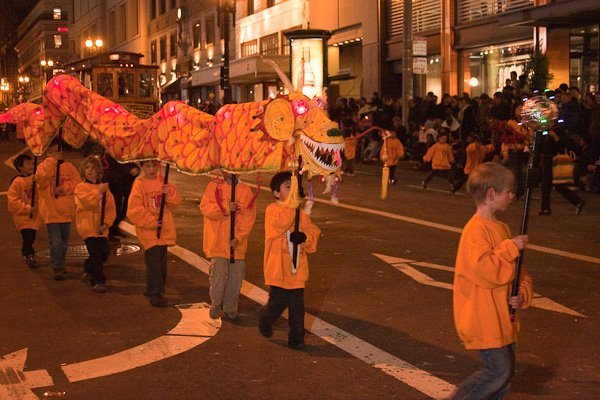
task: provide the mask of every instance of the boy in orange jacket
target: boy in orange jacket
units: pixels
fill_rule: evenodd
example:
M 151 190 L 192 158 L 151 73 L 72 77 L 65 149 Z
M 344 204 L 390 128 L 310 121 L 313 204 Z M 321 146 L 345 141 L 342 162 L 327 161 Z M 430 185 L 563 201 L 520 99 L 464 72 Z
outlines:
M 69 240 L 71 224 L 75 208 L 74 189 L 81 181 L 78 171 L 71 163 L 64 161 L 62 151 L 59 147 L 58 140 L 54 139 L 47 151 L 48 156 L 39 166 L 36 173 L 36 180 L 39 189 L 40 213 L 47 227 L 50 246 L 51 263 L 54 273 L 54 279 L 58 281 L 64 281 L 66 276 L 65 261 Z M 59 178 L 58 186 L 56 182 L 57 172 Z M 60 162 L 58 172 L 56 167 Z
M 307 254 L 316 252 L 320 230 L 303 210 L 300 214 L 299 231 L 293 231 L 296 211 L 282 203 L 289 197 L 292 175 L 290 171 L 284 171 L 274 175 L 270 184 L 272 192 L 277 201 L 268 206 L 265 213 L 265 235 L 264 266 L 265 284 L 271 287 L 267 305 L 260 310 L 259 330 L 262 335 L 268 338 L 272 336 L 272 326 L 286 308 L 288 308 L 288 321 L 289 325 L 288 346 L 294 349 L 301 349 L 305 347 L 304 340 L 304 287 L 309 275 Z M 294 271 L 291 256 L 294 244 L 298 245 L 297 267 Z
M 228 319 L 235 321 L 238 317 L 238 303 L 241 286 L 245 275 L 245 255 L 248 243 L 247 241 L 255 221 L 256 213 L 252 191 L 246 184 L 238 181 L 235 187 L 235 202 L 231 202 L 231 189 L 232 175 L 223 171 L 223 178 L 218 177 L 212 180 L 205 189 L 199 208 L 203 216 L 203 249 L 206 257 L 211 259 L 209 278 L 210 284 L 211 307 L 209 313 L 210 317 L 214 319 L 219 318 L 222 310 Z M 231 211 L 235 212 L 235 224 L 234 239 L 230 239 Z M 230 247 L 234 248 L 234 263 L 230 262 Z
M 404 148 L 401 142 L 396 136 L 396 131 L 387 131 L 390 135 L 385 141 L 385 147 L 387 158 L 384 162 L 384 166 L 389 167 L 389 184 L 395 185 L 397 181 L 395 177 L 395 169 L 398 164 L 399 160 L 404 157 Z M 384 155 L 384 149 L 383 146 L 379 156 L 381 160 Z
M 85 181 L 78 184 L 74 191 L 76 206 L 76 226 L 79 234 L 84 240 L 89 256 L 85 263 L 84 281 L 92 286 L 92 290 L 97 293 L 106 293 L 106 278 L 103 272 L 103 265 L 109 257 L 108 235 L 109 229 L 116 216 L 116 210 L 114 198 L 108 188 L 108 183 L 101 183 L 102 173 L 102 166 L 98 158 L 91 156 L 83 161 L 81 174 Z M 103 202 L 104 204 L 104 220 L 101 222 Z
M 22 154 L 13 159 L 13 164 L 19 175 L 12 182 L 7 192 L 8 210 L 12 215 L 15 226 L 20 232 L 23 240 L 21 252 L 25 263 L 29 268 L 37 268 L 38 264 L 34 257 L 35 253 L 33 246 L 41 221 L 38 208 L 37 196 L 34 200 L 35 204 L 32 204 L 32 191 L 35 183 L 33 173 L 34 166 L 32 157 L 26 154 Z
M 521 309 L 529 306 L 533 295 L 532 280 L 527 270 L 522 268 L 518 296 L 511 296 L 511 288 L 516 268 L 515 261 L 528 242 L 527 235 L 520 235 L 512 238 L 506 224 L 495 219 L 495 212 L 506 210 L 514 198 L 514 177 L 509 168 L 490 162 L 481 164 L 472 171 L 467 182 L 467 190 L 472 195 L 477 207 L 476 212 L 463 229 L 457 252 L 453 297 L 454 319 L 457 332 L 466 349 L 478 350 L 484 364 L 481 369 L 470 376 L 455 390 L 449 399 L 502 399 L 509 389 L 515 366 L 515 349 L 519 328 L 519 321 L 512 322 L 509 315 L 509 308 Z
M 143 175 L 137 178 L 134 184 L 129 198 L 127 216 L 135 226 L 138 239 L 145 251 L 146 275 L 146 294 L 149 298 L 150 305 L 157 307 L 166 307 L 167 303 L 163 297 L 167 275 L 167 247 L 175 245 L 176 239 L 176 230 L 172 212 L 176 208 L 181 204 L 181 197 L 172 184 L 164 184 L 164 179 L 159 173 L 159 162 L 155 160 L 146 160 L 141 163 Z M 163 194 L 165 194 L 165 203 L 160 238 L 156 235 L 159 224 L 159 213 Z
M 448 134 L 443 131 L 438 134 L 438 142 L 431 146 L 423 157 L 423 162 L 432 162 L 432 170 L 422 183 L 423 189 L 427 189 L 427 185 L 434 176 L 441 175 L 447 177 L 450 184 L 451 184 L 449 174 L 451 167 L 451 165 L 454 161 L 454 157 L 451 146 L 447 142 Z

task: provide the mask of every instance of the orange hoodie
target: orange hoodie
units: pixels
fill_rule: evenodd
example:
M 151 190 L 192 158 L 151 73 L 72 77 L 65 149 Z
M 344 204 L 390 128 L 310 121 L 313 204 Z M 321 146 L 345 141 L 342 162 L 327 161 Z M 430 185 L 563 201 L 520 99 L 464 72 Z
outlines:
M 400 140 L 395 137 L 391 137 L 386 139 L 385 146 L 386 146 L 387 156 L 388 157 L 383 166 L 397 166 L 398 162 L 404 155 L 404 148 Z M 380 153 L 380 158 L 383 151 L 383 147 Z
M 464 169 L 464 173 L 468 175 L 471 173 L 473 169 L 483 162 L 485 155 L 493 150 L 493 145 L 482 145 L 481 143 L 471 142 L 466 148 L 466 161 Z
M 447 143 L 438 142 L 431 146 L 423 158 L 423 161 L 428 162 L 432 161 L 432 169 L 437 170 L 449 170 L 454 159 L 451 146 Z
M 70 163 L 65 161 L 61 163 L 60 170 L 59 187 L 66 192 L 55 199 L 55 181 L 57 160 L 53 157 L 47 157 L 38 167 L 36 177 L 39 189 L 40 205 L 40 212 L 45 224 L 54 223 L 71 223 L 75 209 L 75 205 L 73 193 L 75 188 L 81 181 L 79 174 L 75 167 Z
M 516 342 L 519 328 L 518 317 L 514 324 L 510 322 L 507 298 L 510 294 L 515 271 L 515 261 L 519 254 L 517 246 L 511 239 L 510 233 L 507 225 L 498 221 L 493 221 L 474 215 L 464 228 L 460 240 L 457 253 L 453 295 L 454 319 L 457 332 L 466 349 L 484 349 L 499 348 Z M 533 293 L 531 277 L 526 269 L 522 268 L 519 291 L 524 297 L 523 309 L 530 305 Z M 517 317 L 521 314 L 517 310 Z
M 95 184 L 87 182 L 82 182 L 76 186 L 74 194 L 76 205 L 76 225 L 79 235 L 84 239 L 91 237 L 108 237 L 108 229 L 104 229 L 100 234 L 100 227 L 102 196 L 98 189 L 99 184 Z M 114 198 L 111 192 L 107 190 L 105 208 L 104 225 L 111 226 L 116 217 L 116 208 Z
M 300 231 L 306 234 L 307 240 L 299 246 L 299 255 L 296 274 L 292 274 L 292 245 L 287 234 L 294 228 L 295 210 L 278 203 L 271 203 L 267 208 L 265 214 L 265 236 L 264 265 L 265 285 L 275 286 L 287 289 L 293 289 L 304 288 L 309 275 L 307 253 L 314 253 L 317 249 L 317 243 L 321 232 L 306 213 L 300 211 Z
M 217 178 L 210 182 L 205 190 L 199 207 L 203 217 L 203 249 L 206 257 L 211 258 L 219 257 L 230 258 L 230 212 L 229 205 L 231 197 L 231 185 L 221 178 Z M 256 209 L 254 205 L 250 208 L 248 207 L 253 198 L 253 193 L 247 185 L 241 182 L 236 185 L 236 202 L 240 207 L 235 217 L 235 227 L 234 236 L 239 241 L 234 251 L 235 259 L 244 260 L 247 248 L 247 240 L 253 227 L 256 216 Z M 221 203 L 217 203 L 217 191 L 220 191 Z
M 345 138 L 344 141 L 344 154 L 347 160 L 354 160 L 356 156 L 357 139 L 353 136 Z
M 36 193 L 35 204 L 33 208 L 33 218 L 30 218 L 32 190 L 33 184 L 33 175 L 25 177 L 19 176 L 15 178 L 11 184 L 7 193 L 8 206 L 8 210 L 12 215 L 15 226 L 18 230 L 29 229 L 37 230 L 42 222 L 39 210 L 39 197 Z
M 173 185 L 169 184 L 169 188 L 164 209 L 161 237 L 157 239 L 157 234 L 158 220 L 162 196 L 162 188 L 164 180 L 162 176 L 158 175 L 156 179 L 150 180 L 142 176 L 135 181 L 129 198 L 127 216 L 135 226 L 138 239 L 142 246 L 146 250 L 158 245 L 166 245 L 170 246 L 175 245 L 176 239 L 176 230 L 174 220 L 171 211 L 178 207 L 181 203 L 181 197 Z

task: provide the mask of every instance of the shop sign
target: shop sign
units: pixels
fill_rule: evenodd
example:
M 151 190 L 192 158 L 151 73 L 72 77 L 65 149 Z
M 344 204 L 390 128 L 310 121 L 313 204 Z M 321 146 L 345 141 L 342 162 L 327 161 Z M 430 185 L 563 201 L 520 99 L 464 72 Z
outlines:
M 413 56 L 427 56 L 427 38 L 423 37 L 414 37 L 413 40 Z
M 413 73 L 416 74 L 427 74 L 428 70 L 428 66 L 427 59 L 426 57 L 414 57 L 413 60 Z

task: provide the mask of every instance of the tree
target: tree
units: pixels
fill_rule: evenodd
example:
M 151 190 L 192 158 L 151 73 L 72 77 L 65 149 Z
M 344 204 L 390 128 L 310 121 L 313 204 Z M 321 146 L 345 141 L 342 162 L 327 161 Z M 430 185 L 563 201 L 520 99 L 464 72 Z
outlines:
M 531 91 L 537 90 L 541 92 L 545 90 L 553 79 L 554 75 L 549 72 L 549 60 L 545 53 L 541 51 L 542 44 L 540 41 L 529 54 L 529 60 L 525 61 L 524 72 L 528 78 Z

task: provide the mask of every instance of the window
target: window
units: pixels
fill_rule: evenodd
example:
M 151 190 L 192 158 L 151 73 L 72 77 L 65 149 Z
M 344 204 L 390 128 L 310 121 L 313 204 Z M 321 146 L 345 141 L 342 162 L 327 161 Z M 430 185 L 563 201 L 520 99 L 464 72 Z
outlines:
M 131 73 L 119 73 L 118 82 L 119 80 L 119 97 L 130 97 L 134 96 L 134 75 Z
M 170 37 L 170 57 L 177 57 L 177 39 L 176 34 L 171 34 Z
M 165 61 L 167 58 L 166 39 L 166 37 L 164 36 L 160 38 L 160 61 Z
M 175 9 L 176 7 L 176 0 L 170 0 L 170 9 Z
M 139 1 L 137 0 L 131 0 L 129 3 L 129 8 L 130 12 L 129 19 L 129 23 L 130 37 L 133 37 L 139 34 L 138 17 L 138 7 Z
M 151 73 L 140 73 L 139 88 L 139 97 L 150 97 L 152 94 L 152 82 L 154 79 Z
M 161 15 L 165 13 L 166 11 L 166 0 L 159 0 L 159 15 Z
M 157 43 L 156 41 L 152 41 L 150 47 L 151 59 L 151 63 L 152 65 L 156 65 L 157 63 Z
M 110 98 L 114 97 L 113 89 L 112 86 L 112 82 L 113 78 L 111 73 L 100 73 L 97 75 L 98 85 L 98 92 L 101 96 Z
M 260 38 L 260 53 L 264 55 L 278 55 L 278 41 L 279 43 L 278 32 L 270 35 Z
M 53 19 L 56 20 L 61 20 L 62 18 L 62 9 L 59 7 L 54 7 L 53 10 Z
M 156 8 L 156 0 L 150 0 L 150 19 L 154 19 L 157 17 Z
M 61 48 L 62 46 L 62 36 L 60 35 L 54 35 L 54 48 L 57 49 Z
M 215 17 L 211 16 L 205 20 L 206 38 L 206 44 L 213 44 L 215 40 L 215 33 L 214 18 Z
M 118 12 L 117 36 L 118 44 L 125 42 L 127 38 L 126 33 L 127 20 L 126 11 L 126 5 L 122 3 L 119 7 Z
M 201 27 L 200 23 L 196 23 L 194 26 L 193 31 L 193 48 L 199 48 L 201 43 Z
M 267 0 L 267 8 L 273 7 L 275 4 L 275 0 Z
M 258 54 L 258 50 L 257 39 L 247 42 L 241 44 L 241 56 L 244 57 L 252 55 Z
M 247 0 L 247 15 L 251 15 L 254 14 L 254 0 Z
M 107 47 L 110 47 L 115 46 L 116 42 L 116 28 L 115 13 L 116 12 L 112 11 L 108 14 L 107 25 L 107 31 L 108 35 L 107 39 L 108 39 Z

